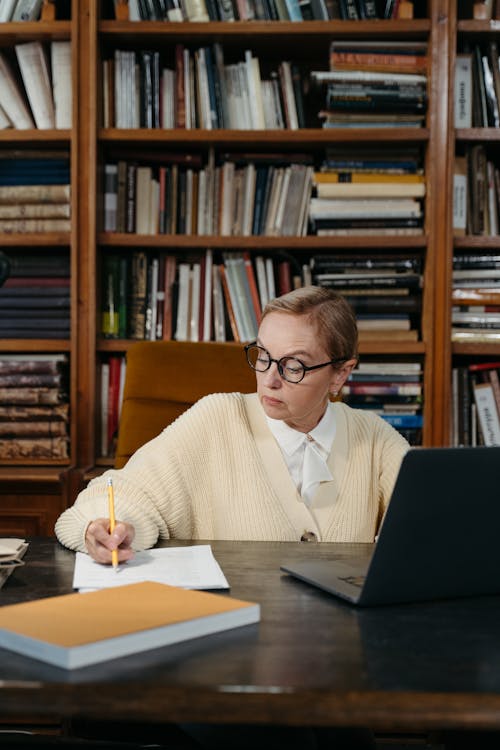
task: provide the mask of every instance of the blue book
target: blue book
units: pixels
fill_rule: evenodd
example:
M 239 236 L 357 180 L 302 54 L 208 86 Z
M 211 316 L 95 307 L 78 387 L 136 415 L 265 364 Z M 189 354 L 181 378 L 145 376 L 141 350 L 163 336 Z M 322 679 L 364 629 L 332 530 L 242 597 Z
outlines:
M 381 414 L 380 416 L 391 425 L 396 428 L 421 428 L 423 425 L 423 415 L 419 414 Z
M 303 19 L 300 7 L 298 0 L 285 0 L 286 7 L 289 15 L 290 21 L 303 21 Z

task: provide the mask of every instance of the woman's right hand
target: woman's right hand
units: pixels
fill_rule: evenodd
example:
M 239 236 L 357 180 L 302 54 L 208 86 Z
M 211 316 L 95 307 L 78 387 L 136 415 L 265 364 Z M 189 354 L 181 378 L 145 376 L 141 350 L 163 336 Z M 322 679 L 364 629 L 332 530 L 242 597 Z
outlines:
M 88 525 L 86 532 L 85 541 L 88 553 L 93 559 L 102 564 L 111 564 L 112 560 L 112 551 L 117 549 L 118 553 L 118 562 L 121 563 L 133 558 L 134 554 L 132 547 L 132 543 L 135 535 L 135 529 L 131 524 L 124 522 L 116 521 L 114 531 L 110 534 L 110 520 L 105 518 L 97 518 Z

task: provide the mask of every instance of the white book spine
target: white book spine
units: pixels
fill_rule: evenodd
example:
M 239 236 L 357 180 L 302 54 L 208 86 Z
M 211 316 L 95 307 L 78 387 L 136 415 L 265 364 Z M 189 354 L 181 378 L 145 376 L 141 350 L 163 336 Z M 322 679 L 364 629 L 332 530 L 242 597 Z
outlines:
M 16 53 L 23 81 L 33 115 L 38 129 L 51 129 L 55 127 L 55 115 L 52 88 L 47 62 L 42 44 L 38 42 L 30 42 L 16 45 L 15 46 Z
M 0 3 L 0 22 L 7 22 L 11 20 L 16 4 L 17 0 L 3 0 Z
M 179 263 L 178 268 L 178 279 L 179 283 L 176 327 L 175 332 L 175 339 L 178 341 L 188 341 L 188 324 L 189 302 L 189 285 L 190 267 L 188 263 Z
M 189 339 L 190 341 L 195 342 L 199 341 L 200 302 L 201 274 L 201 266 L 199 262 L 194 262 L 191 271 L 191 289 L 190 302 Z
M 269 300 L 275 299 L 276 295 L 273 258 L 266 258 L 265 264 L 267 285 Z
M 488 383 L 479 383 L 474 386 L 474 397 L 480 426 L 484 442 L 486 446 L 500 446 L 500 420 L 492 386 Z
M 257 256 L 255 259 L 255 266 L 257 279 L 257 283 L 259 295 L 261 309 L 262 311 L 269 300 L 266 271 L 265 262 L 263 256 Z
M 470 128 L 472 124 L 472 56 L 469 54 L 457 54 L 455 64 L 454 87 L 454 123 L 456 128 Z
M 104 362 L 101 365 L 101 392 L 100 431 L 100 438 L 101 456 L 107 456 L 108 452 L 108 434 L 107 423 L 109 396 L 109 364 Z
M 55 125 L 57 129 L 70 129 L 72 126 L 72 76 L 71 53 L 71 41 L 53 41 L 51 44 L 51 56 L 52 78 L 53 96 L 55 112 Z M 104 92 L 108 91 L 107 85 L 105 85 Z
M 34 122 L 24 100 L 23 96 L 9 65 L 4 57 L 0 52 L 0 104 L 14 127 L 17 129 L 31 129 L 35 127 Z
M 205 255 L 204 296 L 203 327 L 203 341 L 211 341 L 212 323 L 212 307 L 213 259 L 213 251 L 207 248 Z

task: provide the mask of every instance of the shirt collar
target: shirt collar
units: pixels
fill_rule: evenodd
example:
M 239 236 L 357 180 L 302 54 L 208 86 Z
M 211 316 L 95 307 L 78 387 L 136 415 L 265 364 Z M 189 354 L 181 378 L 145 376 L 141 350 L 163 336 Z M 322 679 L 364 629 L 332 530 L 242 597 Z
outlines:
M 282 420 L 272 419 L 266 415 L 266 419 L 270 430 L 284 452 L 288 455 L 292 455 L 295 451 L 299 449 L 306 439 L 306 433 L 301 432 L 290 427 Z M 335 430 L 336 426 L 334 412 L 329 403 L 324 414 L 317 426 L 308 433 L 320 447 L 326 456 L 330 454 L 335 434 Z

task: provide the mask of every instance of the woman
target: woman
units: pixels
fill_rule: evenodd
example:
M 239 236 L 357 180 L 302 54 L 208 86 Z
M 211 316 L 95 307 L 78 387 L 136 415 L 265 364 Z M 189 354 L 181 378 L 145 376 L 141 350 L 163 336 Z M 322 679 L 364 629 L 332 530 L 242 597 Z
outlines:
M 122 470 L 107 472 L 90 484 L 56 522 L 57 539 L 70 548 L 87 552 L 100 563 L 111 563 L 111 551 L 117 547 L 120 563 L 133 557 L 133 549 L 151 548 L 159 538 L 295 541 L 299 540 L 373 542 L 388 502 L 403 455 L 409 447 L 403 437 L 378 416 L 329 400 L 338 394 L 357 361 L 357 328 L 353 311 L 341 296 L 325 288 L 303 287 L 272 301 L 264 309 L 256 343 L 246 346 L 248 363 L 256 370 L 257 394 L 213 394 L 200 400 L 157 437 L 138 450 Z M 117 522 L 113 534 L 108 533 L 106 477 L 113 476 Z

